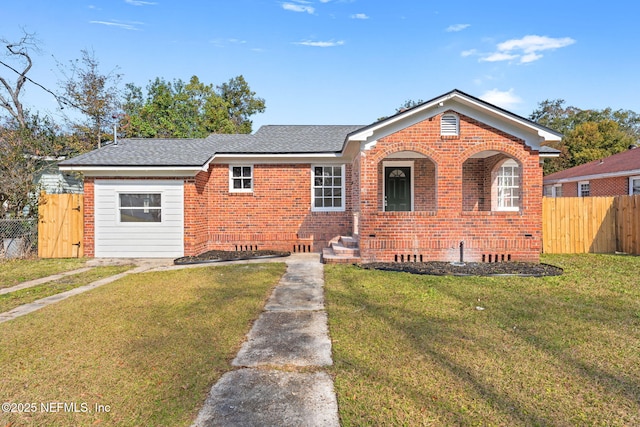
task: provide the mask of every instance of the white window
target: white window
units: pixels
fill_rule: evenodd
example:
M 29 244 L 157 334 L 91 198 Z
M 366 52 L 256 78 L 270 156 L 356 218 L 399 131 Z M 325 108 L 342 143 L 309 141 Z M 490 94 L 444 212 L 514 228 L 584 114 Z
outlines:
M 578 196 L 581 197 L 586 197 L 590 196 L 590 185 L 589 181 L 580 181 L 582 182 L 578 182 Z
M 119 220 L 121 223 L 130 222 L 144 222 L 157 223 L 161 222 L 162 216 L 161 193 L 119 193 Z
M 516 161 L 512 159 L 509 159 L 502 163 L 497 172 L 497 180 L 496 184 L 497 190 L 497 204 L 496 209 L 502 211 L 515 211 L 519 210 L 520 182 L 519 167 Z
M 629 178 L 629 194 L 632 195 L 640 195 L 640 176 L 634 176 Z
M 345 207 L 344 192 L 344 165 L 336 166 L 312 166 L 312 211 L 344 211 Z
M 253 192 L 253 166 L 249 165 L 230 165 L 229 170 L 229 192 Z
M 553 185 L 548 185 L 544 187 L 544 196 L 547 197 L 562 197 L 562 185 L 560 184 L 557 184 Z
M 441 116 L 441 136 L 459 136 L 459 119 L 457 115 L 448 113 Z

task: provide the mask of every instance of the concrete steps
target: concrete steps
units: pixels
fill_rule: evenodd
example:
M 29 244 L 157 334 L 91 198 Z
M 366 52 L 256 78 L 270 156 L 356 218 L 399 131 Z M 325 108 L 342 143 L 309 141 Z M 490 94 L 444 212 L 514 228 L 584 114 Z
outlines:
M 346 236 L 340 236 L 329 241 L 329 247 L 323 249 L 322 256 L 322 263 L 326 264 L 333 263 L 352 264 L 360 262 L 360 257 L 359 242 L 357 238 Z

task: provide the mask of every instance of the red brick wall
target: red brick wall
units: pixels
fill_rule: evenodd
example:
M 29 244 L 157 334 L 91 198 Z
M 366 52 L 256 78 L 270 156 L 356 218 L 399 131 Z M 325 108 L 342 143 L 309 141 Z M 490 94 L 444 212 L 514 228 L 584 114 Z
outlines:
M 464 242 L 464 260 L 469 261 L 488 261 L 488 256 L 514 260 L 538 261 L 541 244 L 542 171 L 537 153 L 529 151 L 520 140 L 469 118 L 460 115 L 460 137 L 440 137 L 440 116 L 425 121 L 381 139 L 361 160 L 361 178 L 363 187 L 360 206 L 361 252 L 364 260 L 395 260 L 396 256 L 413 260 L 459 260 L 459 242 Z M 421 212 L 381 212 L 380 164 L 391 155 L 402 151 L 415 151 L 428 157 L 436 165 L 436 210 Z M 486 182 L 495 164 L 508 157 L 515 159 L 522 166 L 520 212 L 491 212 L 487 206 L 491 185 Z M 501 154 L 479 162 L 471 159 L 463 169 L 463 164 L 473 155 L 485 151 L 496 151 Z M 481 175 L 473 182 L 465 184 L 465 179 L 476 173 Z
M 84 195 L 83 200 L 84 218 L 83 251 L 85 257 L 95 257 L 95 235 L 94 216 L 95 212 L 94 189 L 94 178 L 84 178 Z
M 207 191 L 210 172 L 200 172 L 193 178 L 187 178 L 184 182 L 184 246 L 185 256 L 201 254 L 206 251 L 208 247 L 208 196 Z
M 590 184 L 590 196 L 598 196 L 603 197 L 607 196 L 628 195 L 629 193 L 629 177 L 613 177 L 611 178 L 605 178 L 588 180 Z M 578 183 L 576 182 L 562 183 L 562 197 L 578 197 Z
M 237 193 L 229 192 L 229 164 L 215 164 L 210 166 L 210 178 L 206 186 L 207 202 L 206 214 L 208 219 L 208 249 L 234 250 L 240 247 L 257 247 L 261 249 L 267 249 L 295 251 L 320 251 L 332 237 L 351 233 L 352 229 L 351 198 L 346 195 L 354 195 L 351 186 L 353 177 L 350 164 L 345 169 L 345 184 L 346 212 L 311 212 L 311 164 L 253 165 L 254 188 L 252 193 Z

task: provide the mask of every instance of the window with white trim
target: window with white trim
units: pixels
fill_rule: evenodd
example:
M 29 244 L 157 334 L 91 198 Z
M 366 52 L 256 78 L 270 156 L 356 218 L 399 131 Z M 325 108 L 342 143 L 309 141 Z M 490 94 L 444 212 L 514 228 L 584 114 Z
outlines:
M 553 184 L 555 185 L 550 185 L 544 186 L 544 196 L 547 197 L 562 197 L 562 185 L 560 184 Z
M 629 195 L 640 195 L 640 176 L 633 176 L 629 178 Z
M 253 165 L 230 165 L 229 170 L 229 192 L 253 192 Z
M 520 176 L 518 163 L 512 159 L 504 161 L 497 171 L 496 183 L 497 193 L 497 201 L 496 210 L 505 211 L 515 211 L 519 210 L 520 189 Z
M 138 223 L 142 222 L 155 223 L 161 222 L 162 212 L 161 193 L 119 193 L 119 220 L 121 223 L 132 222 Z
M 454 114 L 447 113 L 447 114 L 442 115 L 441 120 L 441 136 L 459 136 L 459 117 Z
M 578 182 L 578 196 L 581 197 L 586 197 L 590 196 L 590 182 L 588 181 L 580 181 L 582 182 Z
M 332 166 L 317 165 L 312 167 L 312 211 L 344 211 L 345 207 L 344 192 L 345 185 L 344 182 L 344 165 Z

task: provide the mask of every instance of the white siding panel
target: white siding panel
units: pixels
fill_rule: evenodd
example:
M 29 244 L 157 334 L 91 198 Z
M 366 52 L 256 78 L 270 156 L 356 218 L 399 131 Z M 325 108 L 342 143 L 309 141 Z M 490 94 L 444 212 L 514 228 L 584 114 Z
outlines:
M 95 257 L 179 257 L 184 255 L 184 193 L 183 182 L 179 180 L 95 180 Z M 119 221 L 118 199 L 121 192 L 138 193 L 161 193 L 162 213 L 160 223 L 123 223 Z

